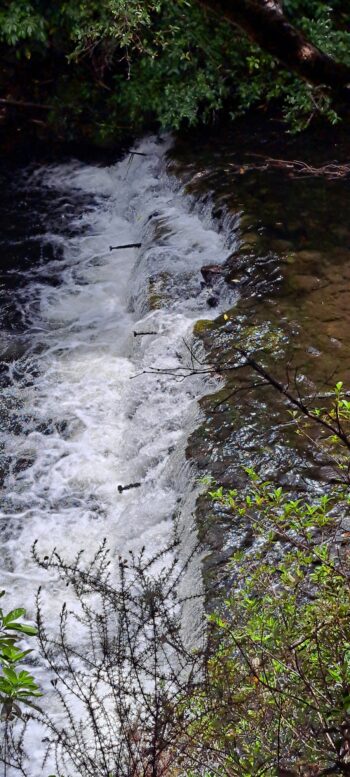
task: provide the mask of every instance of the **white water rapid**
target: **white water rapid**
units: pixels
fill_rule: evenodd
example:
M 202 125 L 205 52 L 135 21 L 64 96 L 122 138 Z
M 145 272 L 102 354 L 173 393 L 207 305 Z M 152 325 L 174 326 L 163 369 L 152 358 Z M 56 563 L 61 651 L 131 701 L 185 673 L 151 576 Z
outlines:
M 151 554 L 167 543 L 172 537 L 173 514 L 185 483 L 179 481 L 179 458 L 197 412 L 197 398 L 208 390 L 202 380 L 177 382 L 164 375 L 136 375 L 151 367 L 177 367 L 196 320 L 217 316 L 221 307 L 212 310 L 207 306 L 208 289 L 202 288 L 200 268 L 207 263 L 222 263 L 228 252 L 226 236 L 217 232 L 207 209 L 200 210 L 167 174 L 165 160 L 167 141 L 150 138 L 136 148 L 141 154 L 107 167 L 74 162 L 38 170 L 31 179 L 60 194 L 59 214 L 64 215 L 65 197 L 91 195 L 91 205 L 63 222 L 67 228 L 35 238 L 60 248 L 59 253 L 26 271 L 26 285 L 15 300 L 23 323 L 22 354 L 10 364 L 10 379 L 1 399 L 12 421 L 2 433 L 7 463 L 2 496 L 3 558 L 2 587 L 9 591 L 8 603 L 26 607 L 30 618 L 34 614 L 34 596 L 39 584 L 43 584 L 48 626 L 55 613 L 59 583 L 37 568 L 31 559 L 30 547 L 36 538 L 42 555 L 56 546 L 67 559 L 83 547 L 92 555 L 104 536 L 117 555 L 142 546 Z M 109 245 L 141 242 L 141 248 L 109 252 Z M 137 482 L 142 485 L 119 494 L 117 486 Z M 32 769 L 34 777 L 41 775 L 37 758 Z M 134 331 L 156 334 L 134 337 Z

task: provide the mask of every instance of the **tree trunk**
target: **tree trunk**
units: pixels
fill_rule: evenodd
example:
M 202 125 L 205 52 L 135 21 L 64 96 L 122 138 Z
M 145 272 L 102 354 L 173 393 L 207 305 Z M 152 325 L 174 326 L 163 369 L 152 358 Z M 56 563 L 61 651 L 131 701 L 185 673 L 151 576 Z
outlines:
M 264 50 L 270 54 L 302 79 L 314 86 L 327 86 L 335 93 L 348 101 L 350 97 L 350 68 L 343 64 L 339 63 L 312 44 L 286 17 L 278 0 L 199 0 L 200 4 L 205 8 L 223 17 L 241 29 Z

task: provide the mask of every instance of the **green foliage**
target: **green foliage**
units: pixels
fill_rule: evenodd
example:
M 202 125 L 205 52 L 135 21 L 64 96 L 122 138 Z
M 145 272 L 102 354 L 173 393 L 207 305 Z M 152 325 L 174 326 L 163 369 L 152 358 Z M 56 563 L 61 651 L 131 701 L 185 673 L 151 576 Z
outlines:
M 6 5 L 0 11 L 0 41 L 3 41 L 10 46 L 15 46 L 24 41 L 29 45 L 36 41 L 42 43 L 46 42 L 46 27 L 45 18 L 35 6 L 37 6 L 25 0 L 14 0 Z M 26 47 L 26 52 L 30 53 L 30 49 Z
M 305 496 L 296 496 L 262 478 L 253 469 L 247 468 L 248 485 L 245 491 L 218 488 L 210 492 L 211 498 L 232 515 L 232 520 L 239 519 L 251 526 L 254 542 L 251 549 L 235 553 L 230 562 L 230 592 L 220 609 L 210 616 L 212 648 L 206 683 L 195 690 L 187 708 L 190 738 L 211 749 L 215 764 L 222 773 L 242 777 L 278 777 L 281 773 L 306 776 L 337 773 L 348 774 L 348 746 L 350 723 L 350 555 L 349 482 L 339 465 L 346 458 L 349 465 L 349 451 L 346 443 L 350 420 L 350 404 L 340 381 L 323 408 L 312 411 L 317 422 L 336 423 L 338 433 L 326 436 L 327 429 L 320 427 L 321 439 L 317 443 L 332 449 L 339 483 L 325 484 L 320 495 L 311 500 Z M 297 430 L 309 436 L 309 425 L 296 416 Z
M 7 721 L 22 716 L 21 704 L 33 707 L 33 699 L 42 695 L 32 675 L 27 671 L 21 668 L 21 663 L 32 651 L 28 649 L 23 650 L 17 645 L 20 634 L 26 637 L 36 636 L 37 629 L 19 620 L 26 614 L 24 609 L 18 608 L 6 613 L 0 607 L 0 701 L 2 705 L 1 719 Z M 5 592 L 1 591 L 0 597 L 4 596 Z
M 7 61 L 18 62 L 18 77 L 20 84 L 23 76 L 22 61 L 31 59 L 27 83 L 35 98 L 52 104 L 49 120 L 56 131 L 69 139 L 79 132 L 102 142 L 155 121 L 164 128 L 177 128 L 183 123 L 192 125 L 200 121 L 208 122 L 224 108 L 234 117 L 243 113 L 252 106 L 265 106 L 271 102 L 280 104 L 286 120 L 293 129 L 304 128 L 315 115 L 323 114 L 333 123 L 339 120 L 328 93 L 322 89 L 313 89 L 301 82 L 229 24 L 204 12 L 196 0 L 90 0 L 84 3 L 65 0 L 55 3 L 45 3 L 41 0 L 14 0 L 5 3 L 0 13 L 0 40 Z M 322 0 L 287 0 L 285 10 L 297 26 L 302 27 L 313 42 L 344 63 L 350 64 L 349 12 L 343 10 L 340 2 L 334 2 L 332 8 Z M 10 67 L 7 83 L 5 74 L 2 78 L 3 90 L 13 89 L 13 71 Z

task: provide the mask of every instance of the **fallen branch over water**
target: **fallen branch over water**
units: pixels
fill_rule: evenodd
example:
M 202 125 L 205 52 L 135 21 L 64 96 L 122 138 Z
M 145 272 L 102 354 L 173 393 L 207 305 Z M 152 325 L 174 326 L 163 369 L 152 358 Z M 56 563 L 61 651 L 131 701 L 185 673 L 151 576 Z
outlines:
M 231 169 L 240 174 L 251 171 L 262 171 L 274 169 L 287 171 L 290 177 L 322 177 L 331 180 L 335 180 L 345 178 L 350 175 L 350 164 L 341 163 L 334 161 L 319 166 L 315 166 L 300 160 L 290 160 L 268 157 L 258 154 L 252 154 L 252 156 L 262 158 L 262 162 L 244 164 L 242 165 L 234 164 L 230 165 Z
M 5 106 L 21 108 L 38 109 L 48 111 L 46 110 L 51 110 L 52 106 L 45 104 L 36 103 L 34 102 L 20 101 L 10 98 L 0 98 L 0 104 Z
M 156 335 L 159 333 L 156 331 L 139 331 L 141 332 L 134 331 L 133 333 L 134 337 L 152 335 Z
M 137 248 L 141 247 L 142 244 L 140 243 L 129 243 L 131 244 L 127 244 L 115 246 L 110 246 L 109 249 L 110 251 L 117 250 L 132 248 Z
M 291 392 L 289 387 L 290 381 L 287 369 L 287 384 L 282 384 L 274 375 L 267 371 L 263 365 L 259 363 L 243 348 L 231 346 L 236 355 L 236 359 L 212 363 L 199 358 L 192 346 L 184 342 L 190 356 L 190 362 L 173 368 L 160 368 L 152 367 L 134 375 L 131 379 L 147 374 L 152 375 L 168 375 L 178 382 L 182 382 L 192 376 L 197 375 L 206 375 L 216 378 L 234 372 L 241 371 L 248 367 L 252 370 L 253 374 L 258 375 L 263 381 L 256 384 L 270 386 L 283 396 L 288 403 L 305 417 L 320 427 L 330 436 L 338 440 L 350 452 L 350 437 L 348 429 L 343 426 L 339 416 L 325 410 L 322 414 L 316 414 L 313 407 L 309 407 L 301 396 L 295 381 L 295 395 Z M 237 392 L 237 387 L 233 393 L 227 394 L 226 401 Z M 350 483 L 350 469 L 349 467 L 348 478 Z
M 141 487 L 141 483 L 137 482 L 135 483 L 131 483 L 127 485 L 123 486 L 122 485 L 118 485 L 118 491 L 121 495 L 124 491 L 128 490 Z

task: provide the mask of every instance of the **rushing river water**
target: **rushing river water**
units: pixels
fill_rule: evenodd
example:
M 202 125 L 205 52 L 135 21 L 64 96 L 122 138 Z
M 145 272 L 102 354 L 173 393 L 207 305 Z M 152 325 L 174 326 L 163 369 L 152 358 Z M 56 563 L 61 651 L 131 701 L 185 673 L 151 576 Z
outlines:
M 76 163 L 41 168 L 12 177 L 4 174 L 7 195 L 2 214 L 2 354 L 1 434 L 2 454 L 2 583 L 12 604 L 25 606 L 32 617 L 36 588 L 42 583 L 47 627 L 54 626 L 61 584 L 40 571 L 31 559 L 31 545 L 36 538 L 42 555 L 56 546 L 65 558 L 71 559 L 82 546 L 91 555 L 105 536 L 115 555 L 144 546 L 150 556 L 173 538 L 173 515 L 193 484 L 185 464 L 184 445 L 198 413 L 197 399 L 209 388 L 201 381 L 177 382 L 164 375 L 141 375 L 150 368 L 174 368 L 180 364 L 196 319 L 218 314 L 208 306 L 209 289 L 203 287 L 200 268 L 210 261 L 223 262 L 228 254 L 229 237 L 213 228 L 210 208 L 195 209 L 194 202 L 167 173 L 165 159 L 167 142 L 150 138 L 138 147 L 139 153 L 107 168 Z M 33 774 L 38 777 L 40 770 L 40 733 L 32 734 Z M 141 249 L 109 250 L 110 245 L 141 242 Z M 238 295 L 228 289 L 222 299 L 222 309 Z M 118 487 L 132 483 L 141 485 L 119 494 Z M 191 515 L 185 515 L 186 532 L 191 534 Z M 45 686 L 45 677 L 36 666 L 36 674 Z
M 248 463 L 287 488 L 313 492 L 329 476 L 329 463 L 314 449 L 296 438 L 282 402 L 269 390 L 242 385 L 236 377 L 224 387 L 199 377 L 179 382 L 164 374 L 147 374 L 150 369 L 174 369 L 188 359 L 188 344 L 203 342 L 209 358 L 231 358 L 237 344 L 245 347 L 284 381 L 286 363 L 298 368 L 300 390 L 308 396 L 349 376 L 349 244 L 350 193 L 348 184 L 290 180 L 284 175 L 247 173 L 232 176 L 230 166 L 237 162 L 237 150 L 219 145 L 177 146 L 173 164 L 179 177 L 169 175 L 167 162 L 168 140 L 151 138 L 137 146 L 138 154 L 107 167 L 73 162 L 21 171 L 3 170 L 0 210 L 2 263 L 1 278 L 1 477 L 2 585 L 8 592 L 8 602 L 25 606 L 32 617 L 36 588 L 41 584 L 48 627 L 54 629 L 62 593 L 58 579 L 42 572 L 31 559 L 31 545 L 36 538 L 42 555 L 56 547 L 69 559 L 83 546 L 91 556 L 105 536 L 115 555 L 145 546 L 149 556 L 171 541 L 176 514 L 187 542 L 198 533 L 214 554 L 206 560 L 216 584 L 218 561 L 227 559 L 233 548 L 250 546 L 251 530 L 209 504 L 204 496 L 199 500 L 195 521 L 196 474 L 211 474 L 219 485 L 236 485 L 242 482 L 242 467 Z M 41 743 L 39 731 L 32 733 L 32 777 L 46 777 L 40 766 Z M 202 266 L 216 264 L 211 284 L 203 283 Z M 110 245 L 141 243 L 141 248 L 109 251 Z M 34 670 L 44 689 L 47 682 L 39 664 Z M 120 493 L 117 486 L 141 484 Z

